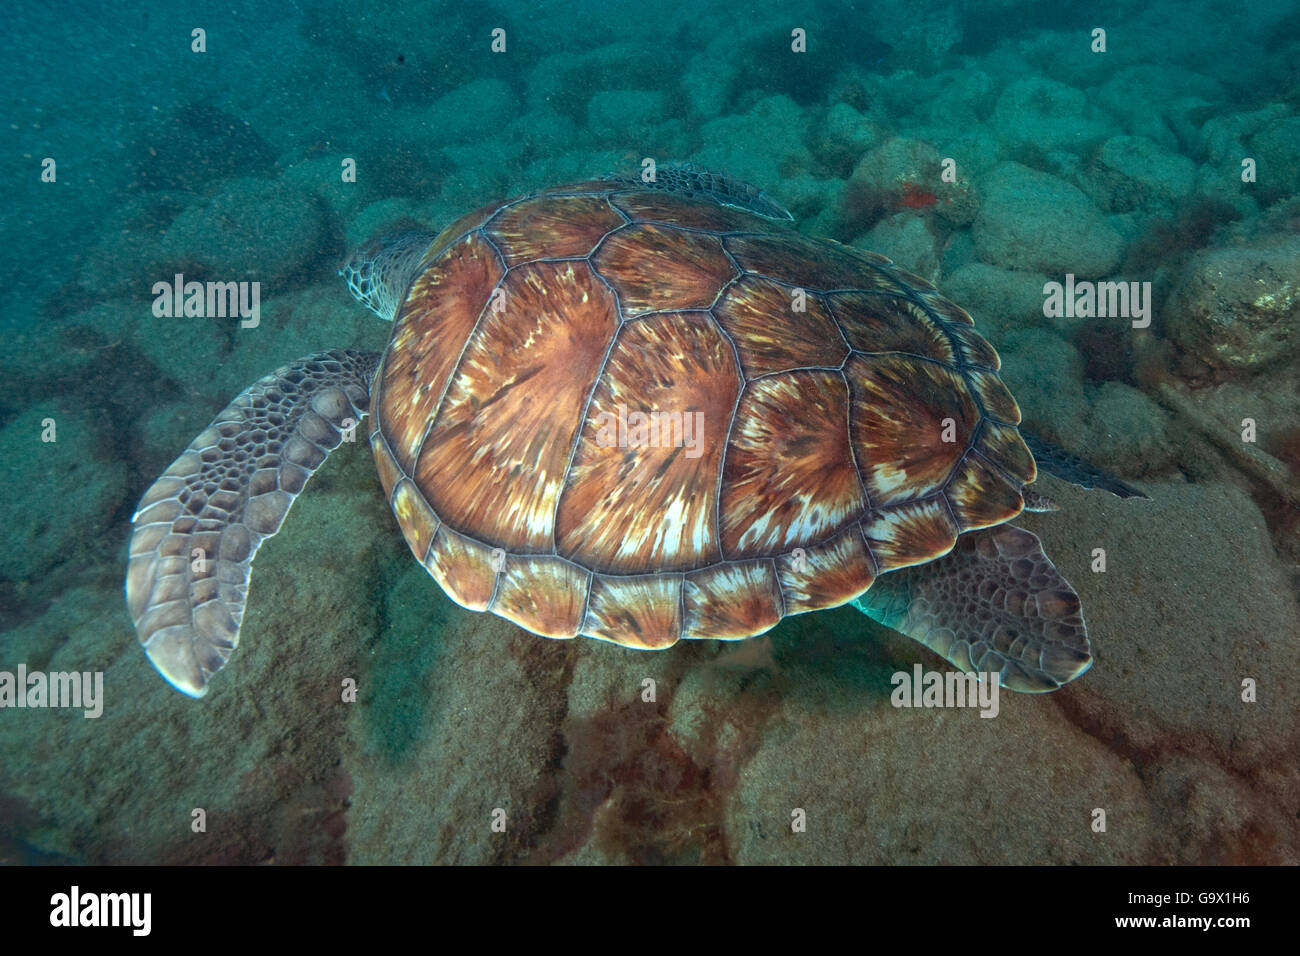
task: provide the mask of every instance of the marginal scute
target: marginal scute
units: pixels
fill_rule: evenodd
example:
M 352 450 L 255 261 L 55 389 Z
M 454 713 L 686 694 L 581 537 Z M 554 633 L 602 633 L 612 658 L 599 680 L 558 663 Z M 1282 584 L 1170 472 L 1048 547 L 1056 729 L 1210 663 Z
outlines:
M 1012 519 L 1023 510 L 1025 502 L 1019 489 L 1013 486 L 1004 475 L 995 470 L 976 454 L 968 454 L 958 469 L 945 491 L 962 532 L 991 526 Z
M 976 366 L 996 372 L 1000 367 L 1000 358 L 995 350 L 973 327 L 957 324 L 949 324 L 944 327 L 957 344 L 959 353 L 967 365 Z
M 618 577 L 595 574 L 592 579 L 588 609 L 582 630 L 584 635 L 638 649 L 662 649 L 673 645 L 680 639 L 683 625 L 681 614 L 683 580 L 680 575 L 655 575 Z
M 920 297 L 931 310 L 937 313 L 942 320 L 948 323 L 956 323 L 968 326 L 974 326 L 974 320 L 967 311 L 936 292 L 920 293 Z
M 784 613 L 776 574 L 771 560 L 730 562 L 687 575 L 684 584 L 685 619 L 683 637 L 689 639 L 712 639 L 731 640 L 747 638 L 766 631 L 777 624 Z
M 426 568 L 450 598 L 462 606 L 475 611 L 486 610 L 494 592 L 496 580 L 496 568 L 504 559 L 504 552 L 495 553 L 483 544 L 458 533 L 443 524 L 435 535 L 425 563 Z
M 870 516 L 861 523 L 862 532 L 880 573 L 937 559 L 951 550 L 957 538 L 958 529 L 953 525 L 948 506 L 941 495 L 918 501 L 913 501 L 883 510 Z
M 987 420 L 983 424 L 975 450 L 987 460 L 1002 470 L 1013 484 L 1018 482 L 1021 486 L 1030 484 L 1037 478 L 1037 466 L 1017 428 L 999 425 Z
M 381 432 L 377 430 L 371 436 L 371 447 L 381 484 L 384 490 L 385 498 L 391 500 L 392 492 L 398 481 L 402 477 L 402 473 L 388 448 L 387 442 Z
M 776 566 L 787 614 L 796 614 L 840 606 L 857 597 L 870 587 L 875 577 L 875 565 L 868 552 L 859 526 L 854 524 L 824 544 L 812 546 L 776 557 Z
M 986 415 L 1004 425 L 1018 426 L 1021 421 L 1021 413 L 1018 404 L 996 374 L 983 369 L 972 368 L 967 371 L 967 376 L 977 397 L 983 405 Z
M 591 574 L 562 559 L 546 556 L 511 556 L 506 557 L 495 596 L 490 607 L 491 611 L 539 635 L 554 638 L 573 638 L 582 627 Z
M 440 521 L 429 506 L 421 493 L 409 479 L 402 478 L 394 491 L 391 504 L 402 533 L 417 561 L 423 561 L 430 545 L 440 525 Z

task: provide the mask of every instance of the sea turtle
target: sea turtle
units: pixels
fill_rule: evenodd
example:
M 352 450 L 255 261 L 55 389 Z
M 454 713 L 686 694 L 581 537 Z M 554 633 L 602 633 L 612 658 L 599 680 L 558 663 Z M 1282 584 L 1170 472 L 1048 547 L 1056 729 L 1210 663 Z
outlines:
M 198 698 L 237 646 L 253 555 L 281 523 L 311 474 L 371 411 L 370 442 L 384 492 L 415 556 L 455 602 L 556 639 L 585 635 L 640 649 L 664 649 L 683 638 L 741 639 L 768 631 L 784 617 L 849 603 L 926 644 L 964 671 L 998 672 L 1003 687 L 1051 691 L 1087 670 L 1092 660 L 1079 600 L 1030 533 L 1006 524 L 1026 507 L 1048 511 L 1051 503 L 1028 488 L 1037 472 L 1016 403 L 998 377 L 999 359 L 967 313 L 882 256 L 798 234 L 786 211 L 754 187 L 689 166 L 661 170 L 656 182 L 610 178 L 555 188 L 479 208 L 438 234 L 406 233 L 362 246 L 340 270 L 356 298 L 394 326 L 384 353 L 335 349 L 283 366 L 239 395 L 145 493 L 134 516 L 125 591 L 140 641 L 153 664 L 176 689 Z M 1141 494 L 1032 438 L 1040 463 L 1076 483 Z

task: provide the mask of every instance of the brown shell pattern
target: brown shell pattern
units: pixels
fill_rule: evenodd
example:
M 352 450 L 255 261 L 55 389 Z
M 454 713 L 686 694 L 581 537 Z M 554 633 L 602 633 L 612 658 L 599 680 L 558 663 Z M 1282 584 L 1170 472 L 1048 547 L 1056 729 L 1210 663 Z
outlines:
M 841 605 L 863 593 L 879 573 L 932 560 L 950 551 L 960 533 L 1005 522 L 1023 509 L 1022 487 L 1035 479 L 1035 465 L 1017 430 L 1020 410 L 997 376 L 998 358 L 964 311 L 882 257 L 807 236 L 739 209 L 616 183 L 568 186 L 477 210 L 450 226 L 434 244 L 398 315 L 376 385 L 373 448 L 385 492 L 411 549 L 453 600 L 474 610 L 490 610 L 538 634 L 565 639 L 581 634 L 639 648 L 664 648 L 683 638 L 739 639 L 766 631 L 784 616 Z

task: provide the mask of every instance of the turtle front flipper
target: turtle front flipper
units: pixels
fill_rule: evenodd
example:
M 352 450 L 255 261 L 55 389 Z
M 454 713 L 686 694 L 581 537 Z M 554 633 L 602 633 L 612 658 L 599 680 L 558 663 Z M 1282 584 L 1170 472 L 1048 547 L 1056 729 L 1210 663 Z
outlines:
M 1083 459 L 1076 456 L 1027 431 L 1022 426 L 1020 435 L 1030 450 L 1039 469 L 1084 489 L 1101 489 L 1122 498 L 1150 498 L 1146 494 Z
M 1092 665 L 1090 646 L 1078 596 L 1043 552 L 1039 539 L 1030 532 L 1005 524 L 961 536 L 950 554 L 933 562 L 883 574 L 852 604 L 868 616 L 925 644 L 965 672 L 999 673 L 1002 687 L 1025 692 L 1049 692 L 1080 676 Z
M 358 424 L 368 410 L 370 385 L 380 356 L 360 350 L 336 350 L 307 356 L 263 378 L 233 400 L 145 493 L 134 516 L 125 586 L 127 603 L 140 641 L 152 663 L 173 687 L 195 698 L 204 695 L 209 678 L 224 665 L 237 644 L 253 557 L 263 540 L 277 532 L 292 503 L 310 476 L 343 439 L 343 431 Z

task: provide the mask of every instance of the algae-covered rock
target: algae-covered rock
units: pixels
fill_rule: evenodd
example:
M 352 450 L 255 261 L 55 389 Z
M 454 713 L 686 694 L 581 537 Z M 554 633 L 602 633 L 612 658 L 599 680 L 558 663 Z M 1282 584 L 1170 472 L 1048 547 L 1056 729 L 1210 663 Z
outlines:
M 1087 407 L 1084 392 L 1084 360 L 1072 345 L 1053 332 L 1035 328 L 1008 333 L 999 340 L 997 347 L 1002 359 L 1001 376 L 1019 404 L 1026 426 L 1049 435 L 1067 435 L 1077 431 L 1086 419 Z
M 1042 274 L 1008 270 L 980 262 L 971 262 L 961 266 L 943 280 L 941 291 L 968 311 L 974 319 L 978 329 L 1000 349 L 999 335 L 1010 330 L 1043 325 L 1047 320 L 1043 317 L 1044 285 L 1050 280 Z
M 951 226 L 966 225 L 976 216 L 980 201 L 977 191 L 955 159 L 950 166 L 932 144 L 906 137 L 893 137 L 867 153 L 852 171 L 847 193 L 856 208 L 845 210 L 850 219 L 872 221 L 882 215 L 906 210 L 917 216 L 935 214 Z
M 97 295 L 147 297 L 154 282 L 163 277 L 167 257 L 164 251 L 164 237 L 174 218 L 194 199 L 192 195 L 178 191 L 142 193 L 125 199 L 100 225 L 97 236 L 89 243 L 78 272 L 79 283 Z
M 937 280 L 939 272 L 939 257 L 936 240 L 923 219 L 908 213 L 899 213 L 880 221 L 868 234 L 853 242 L 855 246 L 887 256 L 898 266 L 933 282 Z
M 1063 148 L 1076 152 L 1104 139 L 1116 131 L 1107 118 L 1092 104 L 1081 90 L 1063 83 L 1037 76 L 1032 76 L 1010 83 L 999 97 L 990 120 L 1004 142 L 1041 149 Z
M 1250 138 L 1249 143 L 1251 155 L 1257 162 L 1257 181 L 1265 198 L 1269 201 L 1300 192 L 1300 116 L 1291 116 L 1270 123 Z
M 1300 313 L 1300 237 L 1282 236 L 1263 239 L 1249 244 L 1204 250 L 1189 261 L 1167 311 L 1169 335 L 1185 350 L 1214 368 L 1242 370 L 1266 365 L 1294 351 Z
M 1118 267 L 1124 246 L 1123 238 L 1079 189 L 1056 177 L 1010 161 L 994 168 L 983 185 L 984 195 L 972 232 L 979 258 L 1004 268 L 1087 277 L 1106 275 Z
M 1153 201 L 1171 203 L 1184 199 L 1193 191 L 1196 179 L 1196 165 L 1186 157 L 1171 151 L 1144 137 L 1132 136 L 1116 136 L 1106 141 L 1101 150 L 1092 178 L 1106 208 L 1116 212 L 1126 212 L 1146 207 Z

